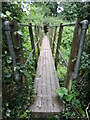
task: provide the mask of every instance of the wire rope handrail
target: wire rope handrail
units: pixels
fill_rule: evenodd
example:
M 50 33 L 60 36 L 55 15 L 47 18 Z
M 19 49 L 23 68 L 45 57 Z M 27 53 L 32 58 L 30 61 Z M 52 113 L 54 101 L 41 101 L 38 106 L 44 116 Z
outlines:
M 58 51 L 65 64 L 66 68 L 68 65 L 68 64 L 63 55 L 61 51 L 58 49 Z M 55 45 L 56 47 L 57 45 L 55 41 L 54 42 L 52 36 L 50 34 L 51 39 Z
M 24 66 L 26 67 L 26 66 L 32 55 L 35 49 L 33 49 L 32 50 L 29 55 L 26 61 Z M 38 43 L 40 40 L 39 38 L 35 45 L 35 48 L 36 48 Z

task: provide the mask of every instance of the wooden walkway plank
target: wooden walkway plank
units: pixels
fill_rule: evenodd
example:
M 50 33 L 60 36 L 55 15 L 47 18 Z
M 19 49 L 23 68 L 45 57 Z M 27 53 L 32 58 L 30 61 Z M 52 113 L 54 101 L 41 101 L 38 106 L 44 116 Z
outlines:
M 48 94 L 47 98 L 48 96 L 47 101 L 48 99 L 47 103 L 49 110 L 48 108 L 48 112 L 53 112 L 53 108 L 52 99 L 52 90 L 51 85 L 50 72 L 50 61 L 49 56 L 50 58 L 49 54 L 49 50 L 47 53 L 47 65 L 46 63 L 47 67 L 47 87 L 48 85 L 47 90 L 47 96 Z
M 47 89 L 46 83 L 47 85 L 46 72 L 46 53 L 44 49 L 43 51 L 43 59 L 42 72 L 43 72 L 42 75 L 42 109 L 45 113 L 46 112 L 47 104 L 47 99 L 46 101 L 47 97 L 46 95 L 47 95 L 46 91 Z
M 35 113 L 37 115 L 43 115 L 48 116 L 48 114 L 54 114 L 62 112 L 64 108 L 63 104 L 61 103 L 59 97 L 56 93 L 56 89 L 59 88 L 59 84 L 58 79 L 57 77 L 55 68 L 53 60 L 52 53 L 50 48 L 50 44 L 47 36 L 44 36 L 41 47 L 40 52 L 40 54 L 37 66 L 37 72 L 36 70 L 37 77 L 36 75 L 34 85 L 36 93 L 36 94 L 34 103 L 30 106 L 30 110 L 32 114 Z
M 50 71 L 51 81 L 52 87 L 51 85 L 52 91 L 52 102 L 54 109 L 55 112 L 60 112 L 59 106 L 61 106 L 57 104 L 58 100 L 57 102 L 58 96 L 55 91 L 58 87 L 59 89 L 59 83 L 56 76 L 55 71 L 56 70 L 51 68 L 53 67 L 54 68 L 53 64 L 54 66 L 52 55 L 51 53 L 50 56 L 51 54 L 50 59 L 50 64 L 49 62 L 50 66 Z M 50 52 L 51 52 L 51 51 L 50 50 Z

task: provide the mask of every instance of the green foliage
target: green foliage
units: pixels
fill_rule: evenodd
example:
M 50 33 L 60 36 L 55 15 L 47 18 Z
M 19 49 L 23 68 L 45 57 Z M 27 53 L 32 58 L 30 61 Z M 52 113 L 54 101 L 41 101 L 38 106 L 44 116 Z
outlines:
M 56 90 L 57 94 L 61 97 L 60 98 L 64 99 L 63 98 L 68 102 L 72 100 L 71 99 L 75 96 L 71 93 L 68 94 L 68 90 L 64 87 L 59 87 L 61 88 Z
M 89 66 L 90 68 L 89 64 L 90 64 L 89 56 L 90 55 L 85 52 L 83 52 L 82 57 L 81 65 L 81 69 L 85 70 L 88 69 L 86 70 L 90 69 Z
M 89 2 L 83 2 L 85 3 L 81 2 L 67 2 L 69 3 L 65 2 L 62 2 L 62 7 L 63 5 L 64 11 L 59 15 L 57 16 L 59 16 L 65 20 L 72 21 L 77 19 L 78 18 L 82 19 L 80 20 L 86 19 L 90 21 L 90 17 L 89 10 L 90 5 Z
M 4 19 L 2 20 L 10 20 L 15 19 L 20 22 L 23 17 L 24 17 L 24 13 L 22 8 L 21 7 L 21 3 L 15 4 L 8 2 L 3 2 L 2 5 L 3 10 L 2 8 L 2 14 L 1 15 L 3 16 L 0 16 Z
M 73 99 L 73 94 L 72 93 L 67 95 L 66 94 L 65 98 L 67 102 L 71 101 L 72 97 Z
M 62 7 L 63 5 L 64 10 L 61 14 L 61 15 L 63 18 L 64 19 L 69 21 L 74 20 L 76 20 L 77 16 L 77 8 L 76 4 L 71 2 L 67 3 L 68 2 L 62 2 Z
M 76 89 L 75 83 L 74 85 L 73 92 L 72 90 L 69 94 L 68 91 L 65 87 L 59 87 L 61 88 L 56 90 L 57 94 L 58 94 L 65 104 L 66 105 L 66 109 L 62 114 L 63 117 L 67 119 L 70 118 L 77 119 L 75 118 L 80 119 L 82 119 L 80 118 L 86 119 L 86 116 L 84 111 L 83 111 L 81 103 L 79 98 L 78 97 L 79 94 L 77 90 Z
M 69 94 L 68 93 L 68 90 L 66 88 L 62 87 L 61 88 L 56 90 L 56 91 L 61 98 L 65 95 Z
M 9 16 L 12 14 L 8 11 L 6 11 L 6 15 Z
M 26 92 L 26 88 L 25 84 L 19 83 L 20 84 L 16 84 L 13 80 L 11 76 L 12 75 L 12 71 L 11 73 L 7 71 L 9 73 L 5 74 L 7 73 L 2 73 L 6 76 L 4 77 L 8 79 L 6 80 L 4 80 L 3 83 L 3 107 L 2 105 L 3 109 L 3 118 L 12 119 L 21 119 L 21 118 L 29 120 L 30 118 L 30 111 L 28 111 L 28 106 L 29 106 L 31 101 L 33 101 L 34 97 L 34 91 L 33 84 L 34 84 L 33 80 L 35 76 L 34 62 L 32 61 L 33 62 L 29 63 L 29 67 L 28 65 L 26 69 L 28 70 L 23 69 L 23 66 L 22 66 L 19 68 L 18 68 L 21 75 L 25 74 L 23 75 L 27 76 L 28 82 L 28 93 Z
M 50 8 L 55 4 L 48 4 L 44 3 L 46 4 L 41 3 L 37 2 L 39 3 L 34 3 L 30 4 L 30 10 L 28 14 L 28 16 L 27 14 L 24 18 L 23 16 L 22 22 L 25 21 L 23 22 L 28 23 L 32 22 L 32 24 L 36 24 L 41 26 L 42 25 L 43 27 L 43 23 L 46 21 L 48 21 L 50 25 L 56 25 L 60 24 L 61 20 L 60 21 L 59 17 L 56 17 L 52 16 L 52 10 Z M 53 10 L 55 10 L 54 7 Z

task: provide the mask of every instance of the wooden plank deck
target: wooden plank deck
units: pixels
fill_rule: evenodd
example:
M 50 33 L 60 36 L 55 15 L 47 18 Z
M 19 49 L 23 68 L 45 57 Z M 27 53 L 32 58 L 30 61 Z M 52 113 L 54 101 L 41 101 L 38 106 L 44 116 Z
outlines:
M 41 47 L 40 54 L 37 67 L 37 71 L 36 75 L 37 74 L 35 78 L 35 82 L 34 85 L 36 93 L 35 100 L 33 104 L 31 104 L 30 109 L 31 113 L 37 115 L 41 115 L 39 116 L 45 117 L 49 115 L 50 114 L 54 114 L 54 113 L 56 114 L 62 112 L 64 110 L 64 106 L 60 100 L 58 95 L 57 95 L 55 91 L 58 87 L 59 89 L 59 84 L 56 73 L 55 67 L 53 61 L 53 59 L 50 47 L 49 41 L 47 36 L 44 36 Z

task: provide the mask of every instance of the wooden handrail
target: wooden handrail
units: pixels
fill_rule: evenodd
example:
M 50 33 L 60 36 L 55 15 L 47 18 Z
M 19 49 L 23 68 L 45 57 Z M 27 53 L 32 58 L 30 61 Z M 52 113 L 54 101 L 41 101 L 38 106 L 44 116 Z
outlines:
M 70 23 L 62 24 L 63 28 L 65 26 L 74 26 L 75 24 L 75 22 Z
M 68 23 L 62 24 L 63 28 L 65 26 L 74 26 L 76 22 L 72 22 Z M 24 23 L 16 23 L 19 25 L 28 27 L 29 25 L 30 24 Z M 57 27 L 61 27 L 58 25 L 53 25 L 49 26 L 49 28 Z M 9 25 L 13 25 L 11 21 L 7 21 L 9 22 Z M 32 26 L 36 26 L 36 23 L 35 25 L 34 23 L 33 25 L 32 23 Z M 43 28 L 43 26 L 37 25 L 37 26 L 39 26 L 42 28 Z M 81 21 L 79 24 L 81 25 Z
M 18 25 L 26 27 L 29 27 L 29 24 L 21 23 L 17 23 Z M 36 25 L 32 24 L 32 27 L 39 26 L 42 28 L 43 26 L 38 25 L 34 24 Z

